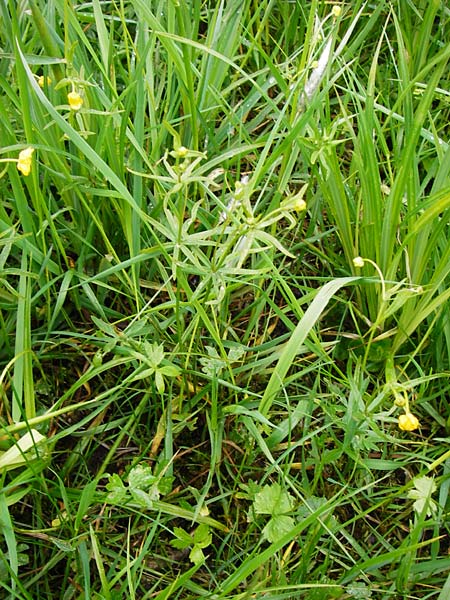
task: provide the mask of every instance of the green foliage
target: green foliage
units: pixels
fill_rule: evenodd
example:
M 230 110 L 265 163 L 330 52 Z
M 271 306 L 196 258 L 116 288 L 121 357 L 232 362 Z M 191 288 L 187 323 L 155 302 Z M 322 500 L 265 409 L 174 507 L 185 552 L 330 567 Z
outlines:
M 0 594 L 13 600 L 129 598 L 241 600 L 245 598 L 448 598 L 448 577 L 450 302 L 450 148 L 448 142 L 449 100 L 450 14 L 444 1 L 351 2 L 251 0 L 138 0 L 70 2 L 63 0 L 3 1 L 0 5 L 0 408 Z
M 436 491 L 437 487 L 436 484 L 432 478 L 425 476 L 415 477 L 413 481 L 414 485 L 414 489 L 409 490 L 408 494 L 408 498 L 415 500 L 413 504 L 415 510 L 419 516 L 425 511 L 427 516 L 430 516 L 437 513 L 437 506 L 435 502 L 432 498 L 432 494 Z
M 44 442 L 46 441 L 46 438 L 36 430 L 31 430 L 24 435 L 6 451 L 0 454 L 0 472 L 4 472 L 27 464 L 40 458 L 45 458 L 46 451 Z
M 178 538 L 171 541 L 171 545 L 175 548 L 182 550 L 191 547 L 189 555 L 189 559 L 196 565 L 203 563 L 205 559 L 203 549 L 207 548 L 212 543 L 212 537 L 209 531 L 209 527 L 205 524 L 201 524 L 196 528 L 195 532 L 191 535 L 181 528 L 177 527 L 174 528 L 174 535 Z
M 295 523 L 294 519 L 285 513 L 292 513 L 294 506 L 294 500 L 292 496 L 277 483 L 264 486 L 255 496 L 253 503 L 253 510 L 256 515 L 270 515 L 270 519 L 266 524 L 262 532 L 264 538 L 271 543 L 278 541 L 293 529 Z
M 153 509 L 153 500 L 159 500 L 161 495 L 165 495 L 170 492 L 173 481 L 173 477 L 167 475 L 162 472 L 158 475 L 154 475 L 150 466 L 143 464 L 138 464 L 130 470 L 127 479 L 128 486 L 125 486 L 121 478 L 116 474 L 110 475 L 106 484 L 106 489 L 108 493 L 106 497 L 107 502 L 118 505 L 126 505 L 128 501 L 133 501 L 144 508 Z

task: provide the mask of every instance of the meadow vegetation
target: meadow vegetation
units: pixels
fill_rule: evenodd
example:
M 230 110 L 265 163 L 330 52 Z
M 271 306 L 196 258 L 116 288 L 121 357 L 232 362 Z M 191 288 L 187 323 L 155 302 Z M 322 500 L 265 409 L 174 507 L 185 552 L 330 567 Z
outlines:
M 445 1 L 411 0 L 332 2 L 321 0 L 3 0 L 0 4 L 0 597 L 18 600 L 215 599 L 326 600 L 335 598 L 385 600 L 450 599 L 450 402 L 450 230 L 450 9 Z

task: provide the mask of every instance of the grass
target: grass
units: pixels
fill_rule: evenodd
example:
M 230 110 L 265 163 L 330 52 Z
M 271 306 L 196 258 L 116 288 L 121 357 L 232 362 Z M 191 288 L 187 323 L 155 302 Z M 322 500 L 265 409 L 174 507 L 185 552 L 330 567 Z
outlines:
M 1 3 L 0 186 L 0 446 L 0 596 L 13 599 L 199 599 L 446 599 L 450 591 L 449 541 L 449 273 L 450 149 L 448 144 L 450 13 L 444 2 L 308 2 L 246 1 L 74 2 L 32 0 Z M 28 173 L 17 169 L 20 152 L 28 152 Z M 71 91 L 83 105 L 71 109 Z

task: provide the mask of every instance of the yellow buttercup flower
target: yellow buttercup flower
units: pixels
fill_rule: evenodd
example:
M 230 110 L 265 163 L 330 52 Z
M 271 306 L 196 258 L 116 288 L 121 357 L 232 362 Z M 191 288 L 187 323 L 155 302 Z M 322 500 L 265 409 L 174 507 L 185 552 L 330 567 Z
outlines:
M 24 176 L 28 176 L 30 174 L 32 161 L 32 156 L 35 148 L 28 147 L 20 152 L 17 163 L 17 168 Z
M 69 93 L 68 94 L 68 101 L 69 105 L 72 110 L 77 111 L 81 108 L 83 104 L 83 100 L 79 93 L 74 91 L 73 91 Z
M 398 425 L 401 430 L 406 431 L 413 431 L 419 427 L 420 423 L 417 417 L 409 412 L 407 412 L 399 416 Z

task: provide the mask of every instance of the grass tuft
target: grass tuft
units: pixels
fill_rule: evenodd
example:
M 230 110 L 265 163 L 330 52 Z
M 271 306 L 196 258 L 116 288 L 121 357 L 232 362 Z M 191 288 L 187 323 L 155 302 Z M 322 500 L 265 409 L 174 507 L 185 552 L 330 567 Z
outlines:
M 185 599 L 447 599 L 450 587 L 448 554 L 450 337 L 449 284 L 450 149 L 448 145 L 450 12 L 441 2 L 278 2 L 274 0 L 74 2 L 31 0 L 27 3 L 3 2 L 0 7 L 0 127 L 2 134 L 0 160 L 0 596 L 13 599 Z

